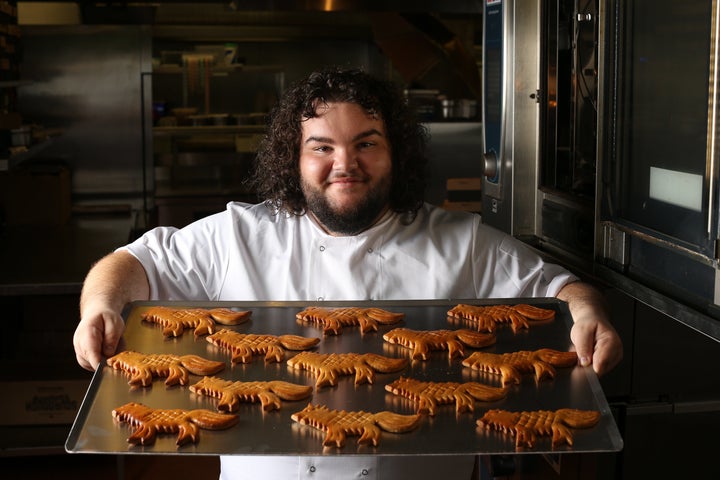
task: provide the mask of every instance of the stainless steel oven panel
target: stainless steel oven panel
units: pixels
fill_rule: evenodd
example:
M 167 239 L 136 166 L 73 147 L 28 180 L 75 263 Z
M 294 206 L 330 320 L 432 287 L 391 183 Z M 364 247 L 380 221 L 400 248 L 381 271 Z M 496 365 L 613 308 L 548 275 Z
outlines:
M 513 235 L 534 235 L 538 229 L 537 201 L 539 140 L 540 50 L 541 7 L 540 2 L 525 0 L 511 0 L 495 1 L 489 0 L 485 2 L 483 55 L 484 73 L 483 85 L 484 167 L 483 196 L 483 221 Z

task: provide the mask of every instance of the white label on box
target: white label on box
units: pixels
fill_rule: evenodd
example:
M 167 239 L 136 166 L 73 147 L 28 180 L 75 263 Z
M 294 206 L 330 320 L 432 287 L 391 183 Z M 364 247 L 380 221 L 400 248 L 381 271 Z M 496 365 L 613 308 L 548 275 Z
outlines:
M 51 424 L 72 424 L 79 409 L 90 381 L 76 380 L 66 381 L 34 381 L 0 382 L 0 390 L 5 393 L 3 401 L 4 408 L 0 410 L 0 425 L 28 425 Z

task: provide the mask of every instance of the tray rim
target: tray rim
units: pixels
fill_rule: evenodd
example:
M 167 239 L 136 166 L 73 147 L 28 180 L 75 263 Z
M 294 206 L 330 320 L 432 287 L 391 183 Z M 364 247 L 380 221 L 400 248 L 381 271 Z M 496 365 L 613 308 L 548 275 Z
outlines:
M 131 313 L 137 308 L 156 306 L 207 308 L 227 307 L 232 308 L 274 308 L 319 306 L 336 307 L 348 306 L 403 307 L 417 307 L 430 306 L 434 307 L 453 306 L 461 303 L 475 305 L 532 304 L 554 304 L 563 311 L 562 317 L 569 332 L 573 322 L 566 302 L 553 297 L 511 297 L 507 298 L 477 299 L 427 299 L 405 300 L 336 300 L 310 301 L 294 300 L 290 301 L 252 300 L 201 301 L 179 300 L 156 301 L 152 300 L 132 301 L 123 310 L 123 319 L 127 322 Z M 81 433 L 90 413 L 90 408 L 84 408 L 86 404 L 91 405 L 98 393 L 107 357 L 103 356 L 99 365 L 94 373 L 65 443 L 66 453 L 77 454 L 157 455 L 191 455 L 196 456 L 238 455 L 233 453 L 149 451 L 78 451 L 77 445 Z M 584 367 L 584 374 L 602 417 L 608 417 L 612 420 L 607 425 L 611 447 L 607 449 L 585 450 L 560 450 L 549 452 L 539 449 L 518 450 L 514 452 L 480 452 L 475 455 L 573 454 L 618 452 L 624 448 L 624 442 L 597 375 L 591 367 Z M 456 455 L 465 455 L 469 453 L 424 453 L 392 454 L 402 456 L 425 455 L 451 456 Z M 260 453 L 256 452 L 251 455 L 276 456 L 284 456 L 288 453 Z M 383 453 L 352 453 L 352 456 L 379 456 Z M 315 456 L 317 453 L 293 453 L 292 456 Z

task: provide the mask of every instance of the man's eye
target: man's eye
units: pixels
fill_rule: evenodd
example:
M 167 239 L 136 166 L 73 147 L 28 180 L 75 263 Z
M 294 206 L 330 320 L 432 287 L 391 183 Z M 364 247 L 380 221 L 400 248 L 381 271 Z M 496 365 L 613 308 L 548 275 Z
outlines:
M 332 149 L 328 146 L 319 146 L 314 148 L 314 150 L 318 152 L 327 152 L 331 150 Z
M 362 149 L 371 147 L 375 145 L 373 142 L 362 142 L 357 146 Z

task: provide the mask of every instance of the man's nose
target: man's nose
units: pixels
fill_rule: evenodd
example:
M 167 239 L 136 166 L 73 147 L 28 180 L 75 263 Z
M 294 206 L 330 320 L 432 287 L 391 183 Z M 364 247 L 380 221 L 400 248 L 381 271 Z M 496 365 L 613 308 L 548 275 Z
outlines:
M 356 152 L 352 149 L 348 148 L 336 148 L 334 158 L 333 169 L 343 171 L 351 171 L 358 167 L 358 161 Z

